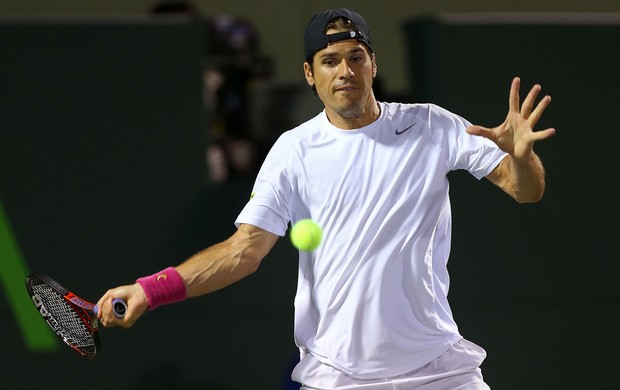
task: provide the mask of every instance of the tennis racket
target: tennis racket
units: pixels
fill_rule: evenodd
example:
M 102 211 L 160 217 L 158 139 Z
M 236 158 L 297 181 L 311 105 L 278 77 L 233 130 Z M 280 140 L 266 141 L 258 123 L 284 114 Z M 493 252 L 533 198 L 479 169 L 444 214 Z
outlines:
M 56 334 L 71 348 L 86 358 L 94 358 L 101 347 L 98 331 L 97 309 L 96 305 L 81 298 L 68 290 L 48 276 L 35 272 L 26 277 L 26 288 L 35 306 L 43 318 Z M 127 310 L 127 303 L 120 299 L 114 299 L 112 303 L 114 314 L 117 318 L 123 318 Z

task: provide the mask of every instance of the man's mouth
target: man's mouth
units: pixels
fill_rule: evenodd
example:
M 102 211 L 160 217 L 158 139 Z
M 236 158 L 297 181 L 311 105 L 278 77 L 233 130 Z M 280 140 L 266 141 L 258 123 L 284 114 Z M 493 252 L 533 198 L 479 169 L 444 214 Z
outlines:
M 345 85 L 336 88 L 336 92 L 349 92 L 355 89 L 357 89 L 352 85 Z

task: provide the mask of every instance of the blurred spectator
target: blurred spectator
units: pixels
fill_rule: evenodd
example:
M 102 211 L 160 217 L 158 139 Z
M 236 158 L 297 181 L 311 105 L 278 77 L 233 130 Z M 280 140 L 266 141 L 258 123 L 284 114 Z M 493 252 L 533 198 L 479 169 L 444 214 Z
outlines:
M 226 156 L 229 176 L 254 177 L 260 164 L 258 151 L 262 148 L 255 136 L 253 125 L 250 119 L 250 88 L 253 81 L 270 77 L 272 73 L 272 65 L 270 60 L 261 55 L 259 48 L 259 39 L 258 32 L 252 24 L 240 18 L 227 15 L 210 16 L 207 21 L 208 53 L 208 65 L 205 71 L 205 101 L 209 104 L 214 117 L 212 132 L 216 142 L 211 144 L 207 152 L 213 155 L 221 154 L 216 150 L 222 147 Z M 215 156 L 209 156 L 209 160 L 215 160 Z
M 206 41 L 205 48 L 206 64 L 203 76 L 205 106 L 209 113 L 210 120 L 206 136 L 208 143 L 205 152 L 206 163 L 210 179 L 214 182 L 220 183 L 234 177 L 254 178 L 260 164 L 260 152 L 267 146 L 259 144 L 255 136 L 249 110 L 249 89 L 253 81 L 270 77 L 273 71 L 272 61 L 260 53 L 259 35 L 252 23 L 239 17 L 227 15 L 217 15 L 203 16 L 196 6 L 186 1 L 162 1 L 152 6 L 151 14 L 181 14 L 199 17 L 204 21 Z

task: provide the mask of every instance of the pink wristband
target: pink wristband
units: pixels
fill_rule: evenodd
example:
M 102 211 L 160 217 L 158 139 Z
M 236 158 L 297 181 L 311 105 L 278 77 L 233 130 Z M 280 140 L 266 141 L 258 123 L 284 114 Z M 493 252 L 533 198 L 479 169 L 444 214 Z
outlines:
M 145 293 L 149 306 L 149 310 L 153 310 L 157 307 L 165 304 L 169 304 L 185 300 L 187 295 L 186 288 L 180 275 L 173 266 L 150 276 L 140 278 L 135 281 L 141 285 Z

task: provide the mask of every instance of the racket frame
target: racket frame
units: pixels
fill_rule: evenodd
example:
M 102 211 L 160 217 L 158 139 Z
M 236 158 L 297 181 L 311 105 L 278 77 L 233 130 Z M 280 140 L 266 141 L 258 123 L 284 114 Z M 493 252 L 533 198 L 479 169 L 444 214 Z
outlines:
M 83 299 L 65 288 L 52 278 L 46 275 L 36 272 L 34 272 L 26 277 L 26 287 L 33 302 L 42 317 L 58 337 L 70 347 L 84 357 L 91 359 L 95 357 L 97 352 L 101 350 L 101 344 L 98 332 L 98 321 L 93 309 L 95 305 L 92 303 Z M 57 318 L 49 311 L 39 293 L 33 290 L 33 285 L 44 284 L 48 286 L 65 300 L 73 311 L 77 315 L 92 338 L 93 344 L 87 349 L 80 347 L 66 329 L 62 326 Z

